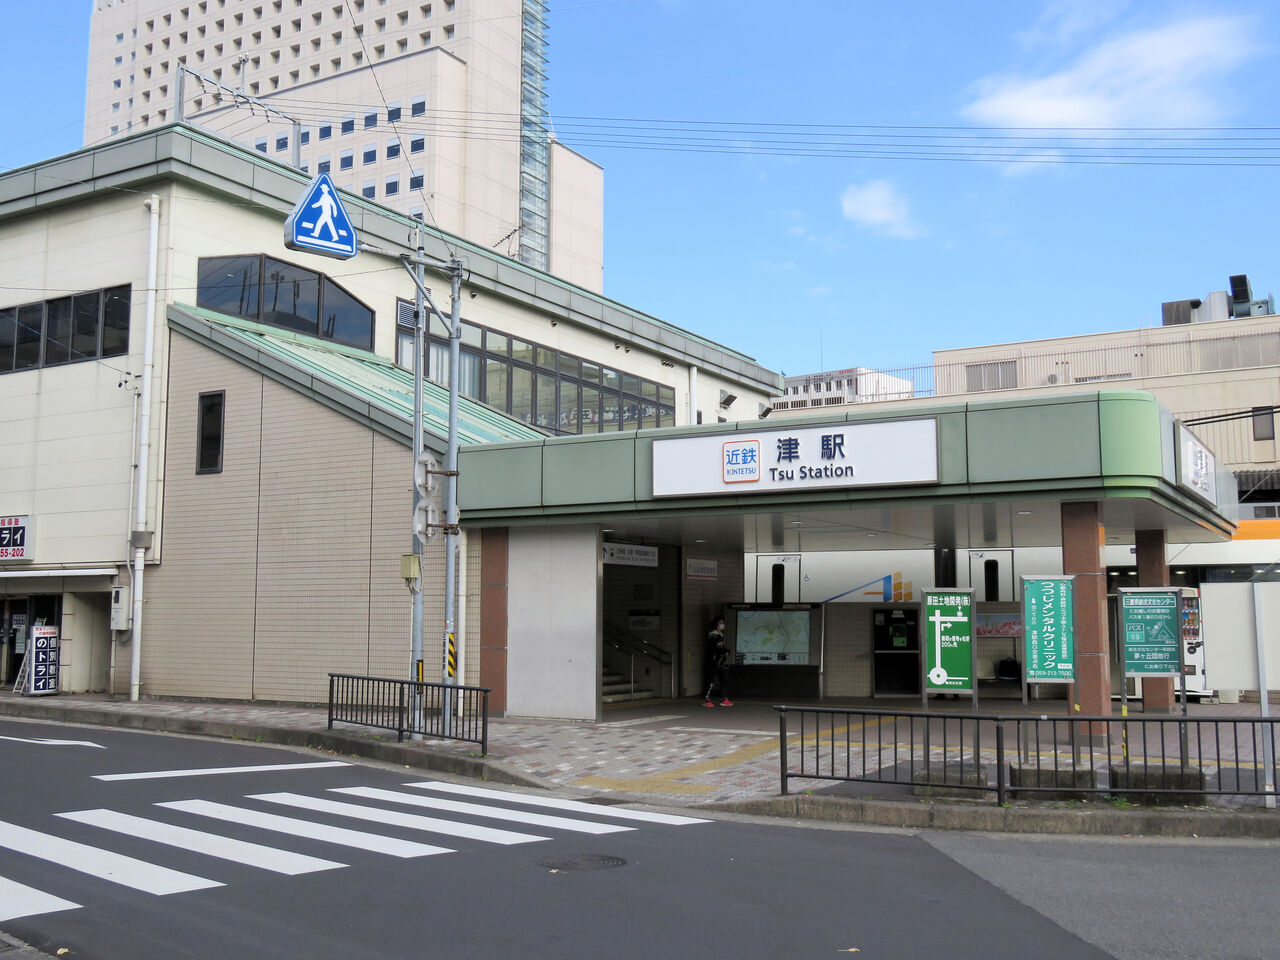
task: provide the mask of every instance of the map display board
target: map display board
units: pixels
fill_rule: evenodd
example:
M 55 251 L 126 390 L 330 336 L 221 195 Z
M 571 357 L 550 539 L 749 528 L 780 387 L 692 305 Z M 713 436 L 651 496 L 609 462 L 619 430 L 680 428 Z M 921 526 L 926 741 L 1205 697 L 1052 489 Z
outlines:
M 1180 611 L 1180 590 L 1175 587 L 1163 588 L 1119 588 L 1120 610 L 1120 634 L 1122 643 L 1125 676 L 1177 676 L 1181 674 Z
M 939 691 L 949 693 L 972 692 L 974 688 L 973 604 L 971 590 L 924 590 L 925 624 L 925 689 L 930 692 Z
M 736 611 L 736 662 L 740 664 L 766 664 L 805 665 L 809 664 L 811 610 L 744 609 Z

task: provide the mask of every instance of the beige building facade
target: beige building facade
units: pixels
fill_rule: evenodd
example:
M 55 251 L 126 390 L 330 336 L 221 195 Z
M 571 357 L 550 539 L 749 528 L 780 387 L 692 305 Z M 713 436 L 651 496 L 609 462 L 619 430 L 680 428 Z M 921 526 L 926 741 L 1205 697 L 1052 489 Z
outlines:
M 603 176 L 601 168 L 554 139 L 547 115 L 546 3 L 541 0 L 334 0 L 95 0 L 91 24 L 84 144 L 93 145 L 184 119 L 284 162 L 297 155 L 304 173 L 328 172 L 340 187 L 597 292 L 603 288 Z

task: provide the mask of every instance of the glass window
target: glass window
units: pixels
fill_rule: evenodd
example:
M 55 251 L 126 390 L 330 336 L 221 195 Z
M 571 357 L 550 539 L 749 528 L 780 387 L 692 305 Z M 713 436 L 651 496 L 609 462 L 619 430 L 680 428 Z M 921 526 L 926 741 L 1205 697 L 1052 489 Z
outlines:
M 376 182 L 371 180 L 369 181 L 364 181 L 361 188 L 361 195 L 366 198 L 373 199 L 376 197 Z
M 281 135 L 276 137 L 275 146 L 277 152 L 281 152 L 287 150 L 289 146 L 288 135 Z
M 42 336 L 44 307 L 42 303 L 18 306 L 16 313 L 16 332 L 14 369 L 26 369 L 38 366 L 40 362 L 40 349 Z
M 629 397 L 623 396 L 621 410 L 622 418 L 622 423 L 621 428 L 624 430 L 634 430 L 639 428 L 640 422 L 639 416 L 640 412 L 639 402 Z
M 602 368 L 603 380 L 604 387 L 615 390 L 619 389 L 621 384 L 620 376 L 618 372 L 607 368 Z
M 1258 441 L 1275 440 L 1274 413 L 1272 407 L 1253 407 L 1252 414 L 1253 440 Z
M 301 130 L 299 138 L 300 144 L 304 146 L 309 144 L 311 138 L 309 129 L 304 129 Z
M 674 388 L 667 386 L 659 386 L 658 400 L 664 405 L 674 407 Z
M 225 391 L 200 394 L 198 400 L 197 443 L 197 474 L 222 472 Z
M 316 336 L 318 331 L 320 278 L 318 274 L 272 258 L 265 258 L 262 287 L 261 318 L 263 322 Z
M 622 374 L 622 388 L 623 392 L 634 396 L 638 396 L 640 392 L 638 378 L 630 375 Z
M 587 382 L 594 383 L 599 383 L 601 379 L 601 368 L 597 364 L 584 360 L 582 362 L 582 379 Z
M 489 405 L 505 412 L 509 410 L 509 404 L 508 377 L 509 365 L 504 361 L 490 357 L 485 359 L 485 400 Z
M 603 393 L 602 400 L 601 431 L 615 431 L 620 429 L 620 419 L 619 398 L 617 394 L 609 393 Z
M 658 389 L 657 384 L 647 381 L 641 381 L 641 396 L 646 399 L 656 401 L 658 397 Z
M 555 376 L 539 373 L 537 377 L 536 412 L 535 424 L 540 427 L 551 430 L 557 429 L 556 406 L 557 394 Z
M 384 196 L 393 196 L 398 194 L 399 190 L 399 174 L 392 174 L 387 176 L 385 180 L 384 191 Z
M 445 344 L 431 340 L 428 345 L 428 362 L 427 379 L 447 388 L 449 384 L 448 348 Z
M 348 134 L 353 132 L 355 127 L 355 122 L 353 116 L 348 115 L 342 119 L 340 128 L 341 134 Z
M 332 138 L 332 124 L 324 124 L 319 127 L 318 134 L 318 139 L 325 140 Z
M 410 153 L 420 153 L 425 151 L 425 137 L 415 137 L 411 139 L 410 148 Z
M 675 426 L 675 416 L 674 409 L 669 407 L 660 407 L 659 412 L 659 426 L 664 427 Z
M 351 170 L 353 166 L 353 151 L 349 149 L 341 152 L 339 160 L 339 170 Z
M 534 350 L 532 345 L 523 341 L 512 339 L 511 344 L 511 356 L 513 360 L 520 361 L 526 363 L 532 364 L 534 357 Z
M 401 328 L 397 333 L 396 364 L 405 369 L 413 369 L 413 356 L 414 336 L 411 332 L 407 333 Z
M 378 116 L 376 110 L 365 113 L 364 120 L 364 128 L 367 129 L 376 128 L 378 121 Z
M 475 399 L 479 399 L 481 394 L 481 357 L 477 354 L 461 350 L 459 358 L 459 394 Z
M 373 312 L 331 280 L 325 278 L 323 282 L 323 309 L 324 321 L 321 327 L 321 336 L 358 348 L 370 350 L 373 344 Z
M 569 376 L 576 379 L 579 375 L 579 361 L 577 357 L 560 352 L 559 357 L 558 370 L 562 376 Z
M 658 412 L 656 404 L 644 402 L 640 404 L 641 424 L 642 428 L 655 428 L 658 424 Z
M 575 381 L 561 380 L 559 386 L 559 430 L 571 434 L 580 433 L 579 384 Z
M 462 324 L 461 339 L 461 343 L 466 346 L 480 349 L 482 342 L 482 329 L 472 324 L 464 321 Z
M 258 272 L 261 268 L 262 257 L 250 257 L 209 257 L 201 261 L 196 290 L 196 306 L 222 313 L 230 313 L 240 317 L 258 318 Z
M 128 350 L 131 298 L 131 287 L 126 285 L 104 290 L 102 348 L 102 357 L 109 357 L 127 354 Z
M 411 106 L 411 116 L 421 116 L 425 114 L 426 110 L 426 102 L 425 98 L 419 98 L 412 101 Z
M 487 352 L 505 356 L 508 352 L 509 342 L 508 338 L 503 334 L 492 331 L 486 331 L 485 344 Z
M 532 396 L 532 372 L 528 369 L 520 367 L 513 367 L 511 371 L 511 400 L 510 411 L 512 416 L 527 423 L 533 423 Z
M 393 139 L 388 141 L 386 146 L 385 155 L 387 159 L 393 159 L 401 156 L 401 147 L 399 139 Z
M 79 295 L 74 298 L 74 316 L 71 349 L 71 357 L 76 360 L 98 357 L 99 346 L 98 339 L 100 304 L 100 294 L 96 291 Z
M 47 305 L 45 332 L 44 365 L 48 366 L 67 362 L 70 358 L 70 347 L 73 317 L 73 300 L 70 296 L 49 301 Z
M 536 347 L 537 366 L 548 369 L 554 370 L 556 367 L 556 356 L 554 351 L 541 347 Z
M 584 385 L 581 390 L 581 400 L 579 421 L 581 433 L 594 433 L 599 431 L 600 427 L 599 406 L 600 394 L 598 389 Z
M 16 339 L 16 308 L 0 309 L 0 372 L 7 372 L 13 369 L 14 359 L 14 346 Z
M 410 189 L 419 190 L 423 188 L 424 184 L 424 173 L 422 169 L 411 170 L 409 185 Z
M 388 122 L 393 123 L 397 122 L 401 119 L 402 109 L 400 103 L 392 103 L 388 109 Z
M 377 150 L 376 145 L 367 145 L 363 148 L 362 155 L 362 161 L 364 165 L 369 165 L 377 162 Z

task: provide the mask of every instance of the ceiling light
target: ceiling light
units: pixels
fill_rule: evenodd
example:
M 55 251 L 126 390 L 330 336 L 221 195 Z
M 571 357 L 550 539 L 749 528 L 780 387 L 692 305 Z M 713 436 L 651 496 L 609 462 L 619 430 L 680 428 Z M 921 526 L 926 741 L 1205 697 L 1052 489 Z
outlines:
M 1018 516 L 1028 516 L 1032 514 L 1032 511 L 1026 510 L 1022 510 L 1018 511 Z

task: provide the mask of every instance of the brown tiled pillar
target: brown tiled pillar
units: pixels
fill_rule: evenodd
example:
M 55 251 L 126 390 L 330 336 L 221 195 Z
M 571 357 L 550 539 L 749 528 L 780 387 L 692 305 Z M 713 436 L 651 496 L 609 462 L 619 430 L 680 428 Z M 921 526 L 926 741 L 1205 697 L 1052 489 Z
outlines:
M 1076 681 L 1072 695 L 1073 702 L 1083 714 L 1109 716 L 1111 712 L 1108 629 L 1106 598 L 1105 571 L 1102 560 L 1102 544 L 1104 536 L 1099 503 L 1094 502 L 1064 502 L 1061 506 L 1063 573 L 1075 576 L 1074 620 L 1076 635 L 1075 663 Z
M 507 688 L 508 596 L 508 532 L 506 528 L 483 529 L 481 537 L 481 587 L 480 686 L 490 687 L 489 706 L 491 716 L 505 715 Z
M 1165 531 L 1161 530 L 1140 530 L 1135 532 L 1138 585 L 1144 587 L 1168 586 L 1170 582 L 1169 569 L 1166 559 Z M 1144 677 L 1142 681 L 1143 711 L 1149 713 L 1172 713 L 1174 704 L 1174 679 L 1170 677 Z

